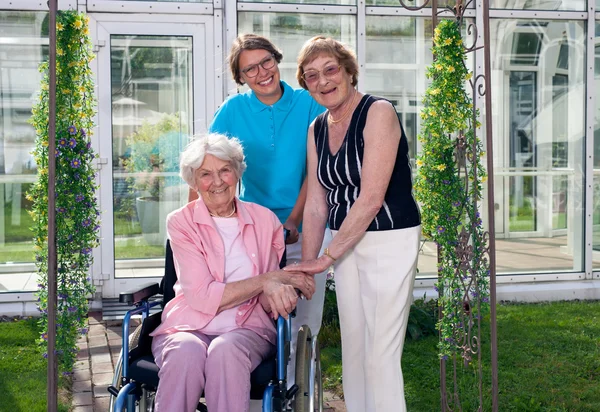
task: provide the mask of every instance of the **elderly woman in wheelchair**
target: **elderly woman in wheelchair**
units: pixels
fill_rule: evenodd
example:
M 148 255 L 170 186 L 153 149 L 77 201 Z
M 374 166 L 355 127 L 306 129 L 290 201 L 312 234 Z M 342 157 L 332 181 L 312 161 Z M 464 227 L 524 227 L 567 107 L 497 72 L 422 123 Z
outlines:
M 181 155 L 180 174 L 191 188 L 199 193 L 199 199 L 171 213 L 166 220 L 177 278 L 173 288 L 175 295 L 164 307 L 159 325 L 152 333 L 151 349 L 158 369 L 159 381 L 153 408 L 158 411 L 195 412 L 203 392 L 208 412 L 243 412 L 249 410 L 251 373 L 262 362 L 274 354 L 277 335 L 273 319 L 287 318 L 297 303 L 298 291 L 307 298 L 311 297 L 315 288 L 314 278 L 303 273 L 279 270 L 279 264 L 284 252 L 283 228 L 276 216 L 269 210 L 256 204 L 241 202 L 235 195 L 238 182 L 245 168 L 242 147 L 238 141 L 219 134 L 208 134 L 193 140 Z

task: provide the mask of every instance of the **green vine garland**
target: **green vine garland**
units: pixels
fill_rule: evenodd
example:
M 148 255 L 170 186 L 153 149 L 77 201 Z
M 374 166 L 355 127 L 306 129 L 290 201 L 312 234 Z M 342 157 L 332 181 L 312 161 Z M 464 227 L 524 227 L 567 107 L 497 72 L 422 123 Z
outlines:
M 92 262 L 92 250 L 98 245 L 99 213 L 97 208 L 94 157 L 90 138 L 94 125 L 92 120 L 95 112 L 94 88 L 90 63 L 94 57 L 88 27 L 88 17 L 75 11 L 62 11 L 57 15 L 57 52 L 56 141 L 56 233 L 57 255 L 57 320 L 56 352 L 63 375 L 71 371 L 76 358 L 77 350 L 76 342 L 80 334 L 85 334 L 88 308 L 88 297 L 95 291 L 88 273 Z M 33 153 L 38 169 L 38 179 L 27 196 L 34 203 L 30 213 L 34 221 L 33 231 L 38 275 L 38 307 L 41 313 L 40 324 L 42 331 L 39 342 L 47 358 L 48 295 L 48 159 L 49 89 L 48 62 L 39 65 L 43 76 L 39 98 L 32 111 L 33 115 L 30 121 L 36 131 L 36 145 Z
M 486 239 L 481 217 L 476 205 L 482 199 L 482 184 L 488 178 L 482 163 L 483 152 L 481 143 L 474 132 L 480 125 L 477 119 L 479 112 L 473 110 L 473 101 L 465 89 L 465 82 L 472 81 L 472 74 L 465 66 L 466 51 L 462 40 L 460 23 L 456 20 L 442 20 L 435 29 L 432 50 L 436 59 L 427 70 L 427 77 L 433 79 L 423 99 L 424 107 L 421 112 L 422 130 L 418 137 L 423 149 L 417 159 L 418 172 L 415 184 L 415 196 L 422 206 L 422 229 L 425 237 L 438 245 L 438 279 L 436 287 L 439 293 L 439 303 L 442 313 L 437 325 L 440 332 L 439 354 L 442 360 L 459 353 L 466 359 L 471 359 L 473 341 L 469 331 L 471 327 L 469 315 L 478 320 L 489 302 L 489 273 L 486 255 Z

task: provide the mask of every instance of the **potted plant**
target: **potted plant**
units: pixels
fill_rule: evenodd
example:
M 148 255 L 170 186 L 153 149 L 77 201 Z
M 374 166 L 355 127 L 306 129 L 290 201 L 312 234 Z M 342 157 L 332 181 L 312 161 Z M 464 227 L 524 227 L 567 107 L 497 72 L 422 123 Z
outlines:
M 179 114 L 164 114 L 156 121 L 144 120 L 141 126 L 133 133 L 126 138 L 127 150 L 123 164 L 126 171 L 130 173 L 128 180 L 129 186 L 135 200 L 135 208 L 144 238 L 151 244 L 162 244 L 164 240 L 165 219 L 167 214 L 179 206 L 179 192 L 181 181 L 178 175 L 179 164 L 179 155 L 187 140 L 186 125 L 181 122 Z

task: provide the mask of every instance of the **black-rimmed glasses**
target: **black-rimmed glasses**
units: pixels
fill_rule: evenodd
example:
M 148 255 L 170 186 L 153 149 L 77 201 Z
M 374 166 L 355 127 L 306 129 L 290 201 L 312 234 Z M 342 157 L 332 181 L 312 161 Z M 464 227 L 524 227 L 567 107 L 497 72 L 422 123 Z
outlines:
M 254 64 L 242 69 L 242 73 L 248 78 L 252 78 L 257 76 L 259 72 L 259 66 L 266 70 L 270 69 L 274 67 L 276 63 L 275 57 L 272 55 L 266 57 L 257 64 Z

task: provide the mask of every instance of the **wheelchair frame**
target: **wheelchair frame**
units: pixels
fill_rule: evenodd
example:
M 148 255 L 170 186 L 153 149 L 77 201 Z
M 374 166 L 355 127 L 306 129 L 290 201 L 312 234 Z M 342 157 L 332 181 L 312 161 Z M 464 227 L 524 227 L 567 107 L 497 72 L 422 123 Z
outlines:
M 308 373 L 308 388 L 300 388 L 297 383 L 288 388 L 286 374 L 290 351 L 292 320 L 293 315 L 289 315 L 287 320 L 280 316 L 277 321 L 276 362 L 276 381 L 271 380 L 263 393 L 262 404 L 262 412 L 285 412 L 291 406 L 293 412 L 323 411 L 323 394 L 322 390 L 320 361 L 317 337 L 310 338 L 308 360 L 304 357 L 306 353 L 301 354 L 297 352 L 296 365 L 300 362 L 309 362 Z M 114 412 L 136 412 L 136 403 L 141 401 L 145 404 L 144 394 L 145 390 L 129 377 L 129 327 L 132 316 L 142 314 L 142 322 L 150 315 L 150 309 L 160 304 L 160 302 L 149 302 L 148 298 L 159 293 L 158 284 L 154 284 L 134 294 L 121 294 L 120 299 L 122 303 L 134 304 L 136 308 L 128 311 L 124 317 L 122 326 L 123 342 L 119 363 L 121 374 L 116 373 L 113 383 L 108 389 L 112 396 L 111 403 Z M 308 402 L 302 401 L 302 410 L 296 408 L 296 396 L 308 397 Z M 297 366 L 296 383 L 300 378 L 306 383 L 306 377 L 298 376 Z M 307 329 L 310 336 L 310 330 L 307 325 L 302 325 Z M 299 340 L 303 338 L 299 335 Z

